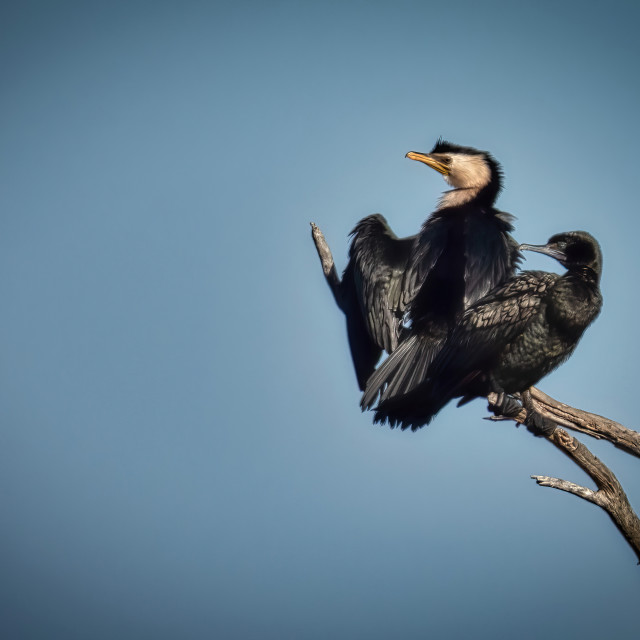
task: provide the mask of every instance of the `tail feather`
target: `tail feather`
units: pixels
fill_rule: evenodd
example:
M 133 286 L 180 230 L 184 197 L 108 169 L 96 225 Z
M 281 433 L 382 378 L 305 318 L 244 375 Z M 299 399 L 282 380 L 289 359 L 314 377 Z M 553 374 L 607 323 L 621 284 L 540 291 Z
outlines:
M 427 380 L 424 384 L 420 385 L 407 394 L 392 397 L 383 401 L 376 407 L 375 412 L 374 422 L 379 423 L 388 422 L 391 428 L 399 427 L 403 430 L 410 428 L 414 431 L 421 427 L 430 423 L 433 418 L 445 405 L 450 398 L 446 396 L 439 396 L 433 393 L 433 387 Z
M 445 336 L 439 337 L 425 333 L 418 335 L 412 335 L 400 344 L 397 348 L 380 366 L 371 376 L 368 381 L 361 402 L 362 409 L 371 409 L 379 399 L 380 404 L 388 402 L 397 397 L 403 397 L 422 384 L 427 379 L 430 366 L 441 347 Z

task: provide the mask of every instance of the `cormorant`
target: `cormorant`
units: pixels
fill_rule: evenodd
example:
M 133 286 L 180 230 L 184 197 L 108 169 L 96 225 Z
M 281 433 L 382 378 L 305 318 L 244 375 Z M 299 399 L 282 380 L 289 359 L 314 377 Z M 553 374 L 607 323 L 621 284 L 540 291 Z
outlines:
M 416 381 L 410 369 L 416 367 L 415 356 L 420 353 L 422 340 L 430 338 L 416 332 L 386 360 L 371 378 L 362 401 L 362 408 L 371 408 L 380 392 L 382 399 L 376 410 L 375 421 L 414 430 L 428 423 L 452 398 L 461 397 L 459 405 L 492 392 L 500 394 L 503 402 L 516 403 L 508 395 L 524 392 L 568 358 L 572 353 L 583 333 L 601 311 L 602 299 L 599 287 L 602 265 L 601 251 L 597 241 L 587 232 L 576 231 L 553 235 L 545 246 L 523 245 L 519 249 L 544 253 L 558 260 L 567 270 L 564 275 L 539 271 L 524 271 L 500 285 L 466 311 L 421 379 Z M 385 394 L 384 385 L 394 386 L 394 377 L 412 377 L 415 384 L 407 394 Z
M 363 390 L 383 351 L 391 354 L 403 339 L 417 328 L 432 338 L 420 341 L 421 363 L 428 364 L 453 324 L 463 311 L 512 274 L 520 258 L 517 242 L 510 236 L 512 216 L 493 207 L 502 185 L 501 168 L 489 153 L 439 140 L 430 153 L 409 152 L 406 157 L 423 163 L 439 172 L 453 188 L 443 194 L 436 209 L 425 222 L 417 235 L 398 239 L 381 214 L 371 215 L 360 221 L 353 230 L 348 261 L 337 298 L 346 316 L 349 342 L 359 387 Z

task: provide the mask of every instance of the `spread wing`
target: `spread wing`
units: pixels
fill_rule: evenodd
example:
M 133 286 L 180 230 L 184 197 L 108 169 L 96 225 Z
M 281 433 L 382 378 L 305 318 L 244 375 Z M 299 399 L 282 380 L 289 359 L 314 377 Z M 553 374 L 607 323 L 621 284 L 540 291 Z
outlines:
M 409 297 L 404 289 L 405 273 L 415 237 L 399 239 L 393 232 L 382 215 L 376 214 L 361 220 L 352 232 L 352 240 L 349 253 L 349 261 L 342 278 L 342 308 L 346 315 L 349 342 L 353 361 L 360 388 L 363 389 L 383 350 L 390 353 L 397 347 L 402 327 L 403 316 Z

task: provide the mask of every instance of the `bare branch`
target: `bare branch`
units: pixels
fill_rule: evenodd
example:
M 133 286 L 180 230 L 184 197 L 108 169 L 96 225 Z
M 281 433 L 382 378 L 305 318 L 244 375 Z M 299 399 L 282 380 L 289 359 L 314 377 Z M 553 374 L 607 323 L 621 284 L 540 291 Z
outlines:
M 536 480 L 537 484 L 541 486 L 554 488 L 571 493 L 591 502 L 595 502 L 594 496 L 597 494 L 592 490 L 572 482 L 566 481 L 561 479 L 538 475 L 539 476 L 532 475 L 531 478 Z
M 562 480 L 549 479 L 545 482 L 541 482 L 539 477 L 535 477 L 536 481 L 543 486 L 549 486 L 570 492 L 596 504 L 606 511 L 616 526 L 623 535 L 636 554 L 640 563 L 640 520 L 633 510 L 623 489 L 616 477 L 609 468 L 587 449 L 588 448 L 561 428 L 557 428 L 547 439 L 576 463 L 592 478 L 598 488 L 596 492 Z
M 530 390 L 536 411 L 540 411 L 557 423 L 568 428 L 585 433 L 599 439 L 606 439 L 620 449 L 635 456 L 640 457 L 640 433 L 607 418 L 572 407 L 556 400 L 533 386 Z
M 316 224 L 311 222 L 312 235 L 321 263 L 324 275 L 337 303 L 340 308 L 342 308 L 342 296 L 340 287 L 341 281 L 337 271 L 331 251 L 322 232 Z
M 571 493 L 597 505 L 605 510 L 634 551 L 640 563 L 640 520 L 633 510 L 623 489 L 616 477 L 607 466 L 603 463 L 583 444 L 564 430 L 557 426 L 541 434 L 548 440 L 570 458 L 593 479 L 598 489 L 595 491 L 569 481 L 545 476 L 531 476 L 540 485 L 554 488 Z M 547 420 L 556 420 L 547 403 L 537 403 L 532 390 L 522 393 L 523 410 L 512 419 L 521 424 L 531 424 L 532 413 L 536 413 Z M 571 408 L 563 404 L 563 411 L 568 415 L 572 415 L 566 410 Z M 489 401 L 495 400 L 495 394 L 490 394 Z
M 607 418 L 575 408 L 554 399 L 535 387 L 529 389 L 531 403 L 530 410 L 556 424 L 591 436 L 597 439 L 609 440 L 615 447 L 640 458 L 640 432 L 635 431 Z M 511 418 L 524 425 L 527 415 L 527 409 L 523 408 L 519 415 Z M 489 394 L 488 398 L 489 404 L 495 404 L 498 394 Z

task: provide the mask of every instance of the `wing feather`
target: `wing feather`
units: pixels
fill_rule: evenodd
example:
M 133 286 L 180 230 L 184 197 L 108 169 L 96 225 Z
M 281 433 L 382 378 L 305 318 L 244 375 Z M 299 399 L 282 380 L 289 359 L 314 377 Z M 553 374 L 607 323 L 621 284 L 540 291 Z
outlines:
M 376 422 L 388 421 L 393 425 L 416 428 L 426 423 L 451 399 L 461 394 L 463 388 L 482 375 L 496 356 L 513 340 L 522 333 L 541 310 L 546 292 L 559 276 L 550 273 L 529 271 L 522 273 L 496 288 L 472 307 L 468 309 L 434 356 L 430 366 L 419 368 L 418 373 L 408 370 L 415 366 L 422 350 L 434 341 L 430 335 L 416 333 L 402 345 L 404 349 L 393 354 L 382 364 L 371 378 L 363 396 L 363 406 L 370 409 L 378 395 L 381 401 L 376 409 Z
M 365 387 L 366 380 L 373 371 L 383 350 L 390 353 L 397 347 L 402 329 L 404 311 L 406 307 L 406 297 L 403 290 L 403 280 L 415 236 L 401 239 L 395 235 L 382 215 L 375 214 L 360 221 L 353 230 L 348 263 L 342 278 L 343 296 L 343 309 L 347 317 L 349 339 L 353 362 L 361 389 Z

